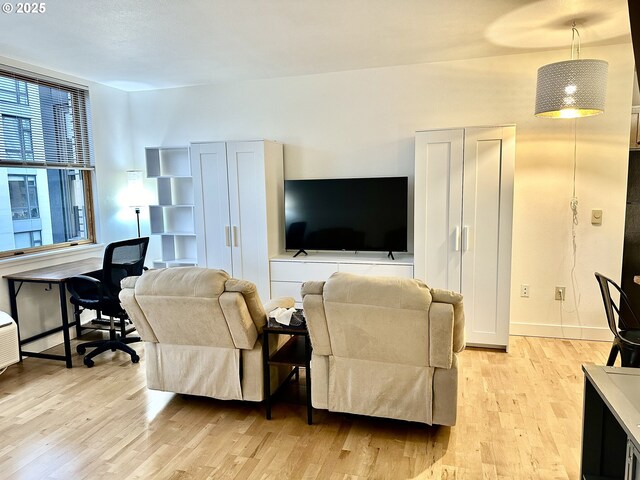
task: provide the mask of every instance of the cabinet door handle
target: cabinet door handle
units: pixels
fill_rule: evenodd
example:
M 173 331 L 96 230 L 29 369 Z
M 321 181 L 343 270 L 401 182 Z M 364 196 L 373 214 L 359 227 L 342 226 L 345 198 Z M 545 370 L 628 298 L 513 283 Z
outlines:
M 461 239 L 460 230 L 460 226 L 456 226 L 454 230 L 454 248 L 456 252 L 460 251 L 460 245 Z
M 230 228 L 229 226 L 225 226 L 225 243 L 227 247 L 230 247 L 231 245 L 230 232 Z
M 463 246 L 463 251 L 469 251 L 471 247 L 472 237 L 471 227 L 465 226 L 463 228 L 462 242 Z
M 234 225 L 233 228 L 233 245 L 234 247 L 238 247 L 238 227 Z

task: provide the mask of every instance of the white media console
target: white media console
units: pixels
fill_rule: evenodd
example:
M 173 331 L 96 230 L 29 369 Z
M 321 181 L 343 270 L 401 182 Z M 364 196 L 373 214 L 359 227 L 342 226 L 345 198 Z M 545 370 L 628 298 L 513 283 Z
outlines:
M 414 278 L 414 262 L 412 254 L 394 253 L 395 260 L 388 259 L 385 253 L 364 252 L 360 253 L 344 252 L 311 252 L 306 256 L 302 254 L 294 258 L 294 252 L 289 252 L 270 258 L 270 276 L 271 298 L 289 296 L 294 298 L 298 307 L 302 305 L 300 290 L 303 282 L 314 280 L 327 280 L 334 272 L 346 272 L 367 275 L 397 276 L 409 278 Z

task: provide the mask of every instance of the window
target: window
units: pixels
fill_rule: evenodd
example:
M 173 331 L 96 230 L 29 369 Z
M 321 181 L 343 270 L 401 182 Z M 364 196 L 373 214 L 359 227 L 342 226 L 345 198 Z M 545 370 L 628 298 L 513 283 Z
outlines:
M 25 73 L 21 71 L 6 70 L 0 65 L 0 225 L 12 225 L 13 235 L 0 234 L 0 257 L 23 253 L 30 249 L 40 250 L 56 248 L 94 241 L 94 231 L 91 189 L 93 171 L 92 150 L 89 122 L 90 117 L 88 91 L 83 87 Z
M 27 248 L 41 246 L 42 242 L 41 231 L 36 231 L 14 233 L 15 248 Z
M 31 123 L 30 119 L 6 115 L 2 115 L 3 130 L 4 134 L 5 153 L 7 158 L 19 161 L 26 161 L 34 159 L 31 127 Z
M 39 208 L 37 196 L 36 175 L 8 175 L 9 189 L 9 193 L 13 220 L 39 218 Z
M 23 105 L 29 105 L 27 85 L 26 82 L 5 77 L 0 77 L 0 101 L 3 102 L 17 103 Z

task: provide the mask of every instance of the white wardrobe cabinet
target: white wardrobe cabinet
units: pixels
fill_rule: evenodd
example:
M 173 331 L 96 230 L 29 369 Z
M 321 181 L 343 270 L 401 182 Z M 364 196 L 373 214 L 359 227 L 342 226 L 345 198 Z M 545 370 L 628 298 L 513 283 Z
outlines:
M 195 204 L 195 218 L 199 265 L 211 268 L 223 269 L 235 278 L 247 280 L 256 284 L 261 300 L 266 301 L 271 297 L 270 292 L 269 258 L 284 250 L 284 230 L 282 218 L 284 213 L 283 172 L 283 144 L 266 141 L 191 143 L 191 166 L 194 184 Z
M 415 276 L 433 287 L 458 291 L 463 294 L 466 324 L 466 340 L 468 344 L 507 348 L 509 328 L 513 180 L 515 156 L 515 126 L 500 126 L 417 132 L 415 150 L 415 204 L 414 233 Z

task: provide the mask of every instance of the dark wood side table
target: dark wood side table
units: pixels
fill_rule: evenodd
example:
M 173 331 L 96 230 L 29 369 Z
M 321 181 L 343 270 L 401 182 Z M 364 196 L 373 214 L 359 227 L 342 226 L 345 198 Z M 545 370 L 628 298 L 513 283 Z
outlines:
M 285 382 L 289 380 L 293 374 L 299 375 L 299 367 L 305 368 L 306 378 L 307 421 L 310 426 L 312 422 L 311 387 L 310 361 L 312 349 L 306 323 L 296 327 L 283 325 L 270 318 L 267 325 L 263 329 L 263 360 L 264 382 L 264 391 L 266 414 L 266 419 L 271 419 L 271 399 L 270 376 L 270 366 L 287 366 L 294 367 Z M 270 353 L 269 342 L 269 335 L 290 335 L 291 337 L 285 344 L 274 353 Z M 302 317 L 302 311 L 298 310 L 294 315 L 298 318 Z

